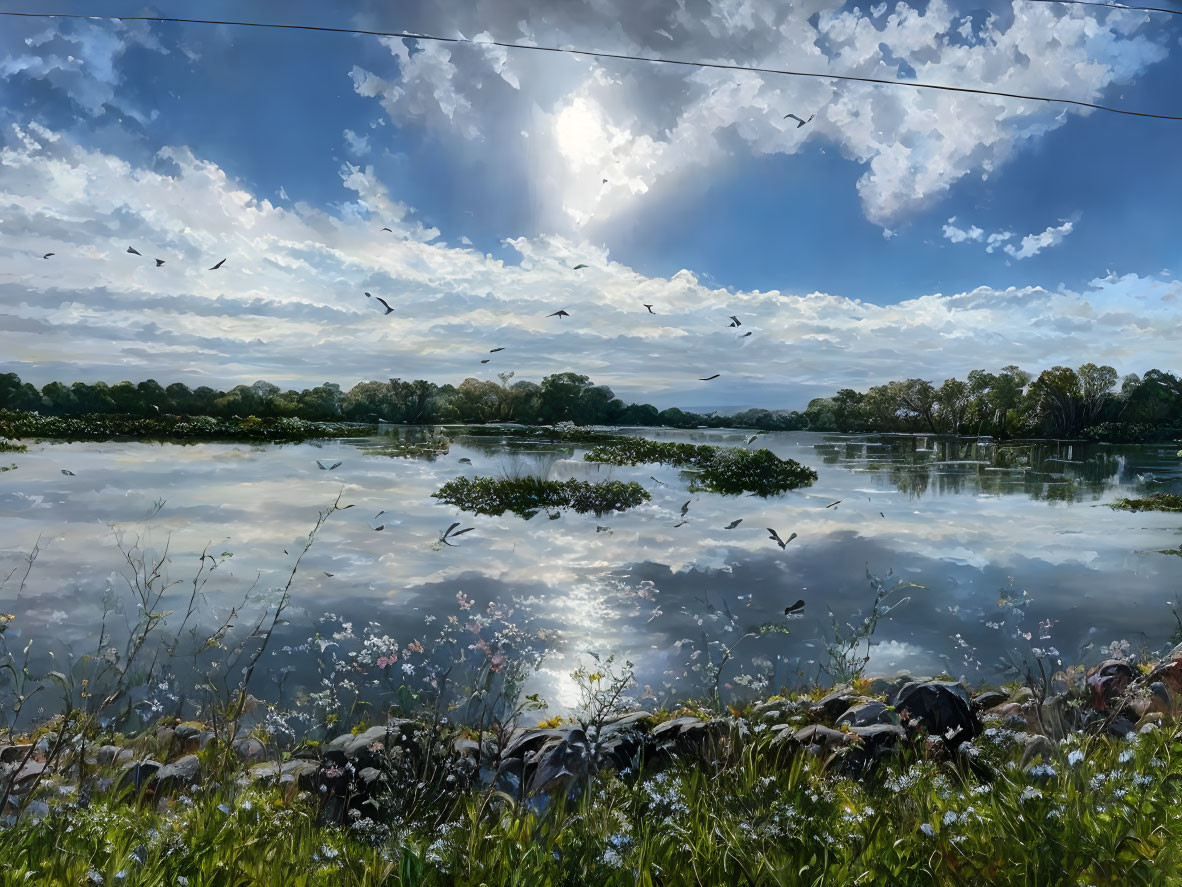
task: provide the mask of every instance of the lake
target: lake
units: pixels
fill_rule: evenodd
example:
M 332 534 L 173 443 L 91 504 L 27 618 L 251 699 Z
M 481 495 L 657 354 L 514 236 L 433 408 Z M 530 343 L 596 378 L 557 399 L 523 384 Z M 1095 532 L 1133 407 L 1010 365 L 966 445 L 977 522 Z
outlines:
M 202 590 L 200 619 L 219 619 L 245 597 L 249 605 L 285 583 L 319 511 L 337 499 L 353 507 L 328 519 L 292 582 L 292 604 L 276 656 L 287 653 L 300 680 L 316 683 L 298 639 L 358 636 L 366 624 L 402 642 L 428 638 L 435 623 L 496 609 L 542 633 L 551 648 L 534 683 L 556 707 L 575 705 L 578 693 L 568 674 L 592 652 L 630 657 L 641 683 L 660 699 L 710 683 L 701 666 L 750 628 L 773 622 L 790 630 L 743 642 L 719 678 L 725 690 L 742 693 L 818 677 L 832 623 L 860 621 L 874 597 L 868 575 L 915 585 L 892 595 L 898 605 L 878 624 L 870 650 L 870 672 L 949 673 L 974 679 L 1000 679 L 1008 661 L 1039 654 L 1068 663 L 1098 660 L 1111 643 L 1158 649 L 1177 627 L 1172 610 L 1182 577 L 1182 538 L 1182 514 L 1122 512 L 1103 507 L 1119 496 L 1182 491 L 1177 444 L 1119 446 L 898 435 L 764 434 L 755 443 L 818 470 L 817 483 L 770 499 L 688 492 L 688 476 L 662 464 L 620 468 L 582 462 L 583 446 L 449 432 L 450 451 L 434 458 L 403 458 L 387 454 L 431 432 L 400 427 L 378 437 L 288 445 L 41 442 L 10 458 L 19 468 L 0 475 L 1 611 L 15 615 L 8 645 L 35 640 L 35 650 L 94 652 L 106 604 L 128 613 L 128 564 L 115 541 L 168 557 L 161 574 L 174 582 L 161 608 L 184 609 L 203 549 L 223 560 Z M 430 494 L 457 474 L 637 480 L 653 493 L 651 502 L 623 514 L 475 517 L 438 502 Z M 750 432 L 643 430 L 657 440 L 742 446 Z M 445 547 L 438 536 L 455 520 L 475 529 Z M 781 551 L 766 527 L 798 536 Z M 21 588 L 28 553 L 40 537 L 41 550 Z M 785 618 L 785 605 L 804 599 L 801 614 Z

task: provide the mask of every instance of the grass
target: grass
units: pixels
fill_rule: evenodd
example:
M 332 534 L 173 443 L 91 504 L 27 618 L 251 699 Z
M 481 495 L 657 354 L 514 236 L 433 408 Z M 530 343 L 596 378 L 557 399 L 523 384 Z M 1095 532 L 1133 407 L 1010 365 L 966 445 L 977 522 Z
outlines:
M 522 516 L 529 516 L 541 509 L 570 509 L 579 513 L 592 512 L 598 516 L 610 511 L 622 511 L 648 501 L 651 495 L 639 484 L 634 482 L 606 481 L 594 483 L 572 479 L 556 481 L 532 477 L 504 478 L 482 477 L 457 477 L 445 484 L 433 497 L 469 512 L 497 516 L 509 511 Z
M 810 484 L 819 477 L 815 471 L 790 459 L 781 459 L 767 449 L 750 451 L 740 447 L 724 447 L 657 441 L 628 437 L 594 447 L 585 454 L 585 460 L 615 465 L 631 465 L 660 462 L 688 469 L 697 473 L 701 489 L 724 494 L 754 493 L 761 496 L 769 496 Z
M 26 452 L 27 448 L 25 445 L 0 439 L 0 453 L 13 453 Z
M 1162 493 L 1157 493 L 1150 496 L 1141 498 L 1119 498 L 1108 506 L 1114 509 L 1137 512 L 1146 511 L 1182 512 L 1182 495 Z
M 466 791 L 448 808 L 382 821 L 361 816 L 342 826 L 324 826 L 317 792 L 239 783 L 233 763 L 207 772 L 204 788 L 155 800 L 98 795 L 86 803 L 67 784 L 55 789 L 50 812 L 37 824 L 27 817 L 16 828 L 0 829 L 0 852 L 8 883 L 140 885 L 421 885 L 661 885 L 982 884 L 1173 884 L 1182 864 L 1182 741 L 1174 729 L 1123 738 L 1073 736 L 1032 767 L 1020 768 L 1025 735 L 993 726 L 970 746 L 973 769 L 925 752 L 922 743 L 907 745 L 883 766 L 860 778 L 843 767 L 841 756 L 814 756 L 777 747 L 765 725 L 754 723 L 749 741 L 724 740 L 718 754 L 636 773 L 603 771 L 572 798 L 537 798 L 525 803 L 480 789 Z
M 0 411 L 0 435 L 11 438 L 30 439 L 61 439 L 75 441 L 101 441 L 115 439 L 207 440 L 296 441 L 320 438 L 354 437 L 375 432 L 376 426 L 359 426 L 336 423 L 313 422 L 294 418 L 262 418 L 251 416 L 239 419 L 222 419 L 206 416 L 163 416 L 148 418 L 98 414 L 70 417 L 42 416 L 24 412 Z

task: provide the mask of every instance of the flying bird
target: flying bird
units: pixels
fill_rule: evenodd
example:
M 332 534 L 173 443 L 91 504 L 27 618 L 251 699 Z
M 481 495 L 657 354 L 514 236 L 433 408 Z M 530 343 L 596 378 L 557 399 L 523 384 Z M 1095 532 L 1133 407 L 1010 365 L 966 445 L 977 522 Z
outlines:
M 702 381 L 708 381 L 720 377 L 721 373 L 717 373 L 713 375 L 708 377 L 703 377 L 698 380 Z
M 132 254 L 139 256 L 143 255 L 137 250 L 134 247 L 128 246 L 127 253 Z
M 650 475 L 650 479 L 660 485 L 664 485 L 666 484 L 662 481 L 661 481 L 654 476 Z
M 784 611 L 785 615 L 790 615 L 798 612 L 803 609 L 805 605 L 805 601 L 802 599 L 787 607 L 786 606 Z
M 47 259 L 55 255 L 55 253 L 51 252 L 47 253 L 42 256 L 43 259 Z
M 738 338 L 743 338 L 748 337 L 752 335 L 752 331 L 748 331 Z
M 385 526 L 386 525 L 382 524 L 378 526 L 373 528 L 374 531 L 380 531 L 384 530 Z
M 689 506 L 692 500 L 688 500 L 680 507 L 680 512 L 683 517 L 685 517 L 688 511 Z
M 827 508 L 831 508 L 841 503 L 844 500 L 837 500 L 833 502 L 832 502 L 825 506 L 823 507 Z
M 491 361 L 489 360 L 491 359 L 483 359 L 479 362 L 482 364 L 486 364 Z
M 162 260 L 158 258 L 155 259 L 156 267 L 159 267 L 165 264 L 165 260 Z
M 574 266 L 573 270 L 579 270 L 590 266 L 586 265 L 588 264 L 581 263 Z
M 505 350 L 505 348 L 503 347 L 499 347 L 491 349 L 490 349 L 489 353 L 497 353 L 497 352 Z
M 800 118 L 794 114 L 790 113 L 785 115 L 784 119 L 791 118 L 798 121 L 797 128 L 801 127 L 812 120 L 814 115 L 810 115 L 807 121 Z
M 649 304 L 642 303 L 646 308 L 650 314 L 656 314 L 653 310 L 653 305 Z
M 471 464 L 471 459 L 467 457 L 462 457 L 457 460 L 461 464 Z
M 880 517 L 884 518 L 885 520 L 885 515 L 884 513 L 880 511 Z
M 384 227 L 380 230 L 388 232 L 393 233 L 391 228 L 387 227 Z
M 385 315 L 392 313 L 394 309 L 390 306 L 388 304 L 385 300 L 380 297 L 373 297 L 369 292 L 365 292 L 366 297 L 374 298 L 384 306 L 385 310 Z
M 461 525 L 459 522 L 453 522 L 441 535 L 439 541 L 448 546 L 452 546 L 452 543 L 447 540 L 450 538 L 454 538 L 465 533 L 472 531 L 476 527 L 470 527 L 456 531 L 455 528 Z
M 565 317 L 570 316 L 569 313 L 562 309 L 559 310 L 550 314 L 546 317 L 556 316 L 561 317 Z
M 682 520 L 672 526 L 675 528 L 679 527 L 689 522 L 686 520 Z
M 736 519 L 726 526 L 725 529 L 732 529 L 737 527 L 742 521 L 742 519 Z
M 225 262 L 227 258 L 224 258 L 207 270 L 219 270 Z
M 327 577 L 332 578 L 335 574 L 325 571 L 324 570 L 324 575 Z
M 767 528 L 770 535 L 769 538 L 776 542 L 781 549 L 785 549 L 788 543 L 797 537 L 797 534 L 793 531 L 787 540 L 782 539 L 774 528 Z
M 762 432 L 758 432 L 752 435 L 747 438 L 745 445 L 748 446 L 758 438 Z
M 61 469 L 61 473 L 64 475 L 69 476 L 76 476 L 75 473 L 67 469 Z
M 601 180 L 601 184 L 607 184 L 608 182 L 609 181 L 605 178 Z
M 318 460 L 315 462 L 321 470 L 333 470 L 342 464 L 342 461 L 337 461 L 330 464 L 324 461 Z
M 557 512 L 551 513 L 547 512 L 549 520 L 558 520 L 561 516 L 561 512 L 555 511 Z
M 613 533 L 610 527 L 600 525 L 596 525 L 596 530 L 597 534 L 602 532 Z
M 727 326 L 736 327 L 741 326 L 741 321 L 735 315 L 731 315 L 730 318 L 732 323 Z

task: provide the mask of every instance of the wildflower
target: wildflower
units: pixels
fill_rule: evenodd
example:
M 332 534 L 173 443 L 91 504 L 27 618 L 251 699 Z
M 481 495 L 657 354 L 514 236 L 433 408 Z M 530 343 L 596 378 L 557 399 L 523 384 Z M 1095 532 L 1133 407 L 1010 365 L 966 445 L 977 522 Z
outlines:
M 945 812 L 943 819 L 943 825 L 947 826 L 956 823 L 959 817 L 955 811 L 950 811 Z
M 104 880 L 103 876 L 96 870 L 92 869 L 87 872 L 87 879 L 94 884 L 102 884 Z
M 218 805 L 217 809 L 221 812 L 226 815 L 230 814 L 231 809 L 228 805 L 223 803 Z
M 1026 801 L 1038 799 L 1043 797 L 1042 793 L 1038 788 L 1032 787 L 1026 787 L 1020 795 L 1020 801 Z
M 930 837 L 934 837 L 935 833 L 934 827 L 929 823 L 926 822 L 920 825 L 920 829 L 926 836 Z
M 1070 752 L 1067 759 L 1069 765 L 1074 766 L 1078 764 L 1083 760 L 1084 756 L 1081 750 L 1075 749 Z
M 1133 750 L 1127 749 L 1122 751 L 1118 757 L 1118 762 L 1123 764 L 1128 762 L 1133 758 L 1134 754 Z

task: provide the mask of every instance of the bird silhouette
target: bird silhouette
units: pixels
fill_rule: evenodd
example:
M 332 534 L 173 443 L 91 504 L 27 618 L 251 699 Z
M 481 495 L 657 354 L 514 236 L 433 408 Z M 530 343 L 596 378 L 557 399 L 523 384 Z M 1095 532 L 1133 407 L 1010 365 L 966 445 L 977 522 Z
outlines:
M 331 578 L 335 575 L 334 574 L 326 571 L 323 571 L 325 576 Z
M 742 521 L 742 519 L 736 519 L 726 526 L 725 529 L 732 529 L 737 527 Z
M 387 227 L 384 227 L 380 230 L 388 232 L 393 233 L 391 228 Z
M 774 528 L 767 528 L 770 535 L 769 537 L 778 544 L 781 549 L 784 549 L 788 543 L 798 536 L 795 532 L 791 533 L 787 540 L 782 539 Z
M 790 113 L 785 115 L 783 119 L 791 118 L 798 121 L 797 128 L 801 127 L 812 120 L 814 115 L 810 115 L 807 121 L 800 118 L 794 114 Z
M 610 527 L 600 525 L 596 525 L 596 530 L 597 534 L 605 532 L 610 534 L 612 531 Z
M 569 313 L 562 309 L 561 309 L 546 316 L 549 317 L 556 316 L 561 317 L 565 317 L 570 316 Z
M 333 470 L 341 465 L 341 461 L 332 462 L 331 464 L 321 460 L 317 460 L 316 463 L 321 470 Z
M 441 535 L 439 541 L 445 545 L 452 546 L 452 543 L 448 541 L 449 537 L 453 539 L 458 536 L 471 531 L 476 527 L 470 527 L 456 531 L 455 528 L 459 526 L 460 522 L 453 522 Z
M 742 325 L 740 320 L 735 315 L 731 315 L 730 318 L 732 323 L 727 326 L 737 327 Z
M 673 525 L 674 528 L 676 528 L 684 525 L 689 522 L 686 520 L 681 520 Z
M 505 348 L 503 347 L 499 347 L 491 349 L 490 349 L 489 353 L 497 353 L 497 352 L 505 350 Z
M 491 361 L 489 360 L 491 359 L 483 359 L 479 362 L 482 364 L 486 364 Z
M 763 432 L 758 432 L 752 435 L 747 438 L 745 445 L 748 446 L 758 438 Z
M 650 479 L 660 485 L 667 485 L 662 481 L 661 481 L 654 476 L 650 475 Z
M 471 464 L 471 459 L 467 457 L 462 457 L 457 460 L 461 464 Z
M 689 506 L 692 500 L 688 500 L 680 507 L 680 512 L 683 517 L 687 514 Z
M 42 256 L 43 259 L 47 259 L 55 255 L 55 253 L 51 252 L 47 253 Z
M 67 469 L 61 469 L 61 473 L 64 475 L 69 476 L 76 476 L 75 473 Z
M 224 258 L 207 270 L 219 270 L 225 262 L 227 258 Z
M 380 297 L 373 297 L 369 292 L 365 292 L 365 296 L 370 298 L 374 298 L 384 306 L 385 310 L 385 315 L 392 313 L 394 309 L 390 306 L 388 304 L 385 300 Z
M 158 258 L 155 259 L 156 267 L 159 267 L 165 264 L 165 260 L 162 260 Z
M 720 377 L 721 373 L 717 373 L 713 375 L 708 377 L 702 377 L 698 380 L 703 381 L 708 381 Z
M 590 266 L 586 265 L 588 264 L 581 263 L 574 266 L 573 270 L 579 270 Z
M 805 601 L 802 599 L 789 606 L 784 609 L 785 615 L 790 615 L 801 611 L 805 605 Z
M 650 314 L 656 314 L 653 310 L 653 306 L 650 304 L 646 304 L 642 303 L 646 308 Z
M 844 500 L 837 500 L 833 502 L 832 502 L 825 506 L 825 508 L 830 508 L 834 507 L 842 502 Z
M 748 331 L 738 338 L 744 338 L 748 337 L 752 335 L 752 331 Z
M 128 246 L 127 253 L 132 254 L 139 256 L 142 256 L 142 254 L 132 246 Z
M 384 530 L 385 526 L 386 525 L 382 524 L 378 526 L 373 528 L 374 531 L 380 531 Z

